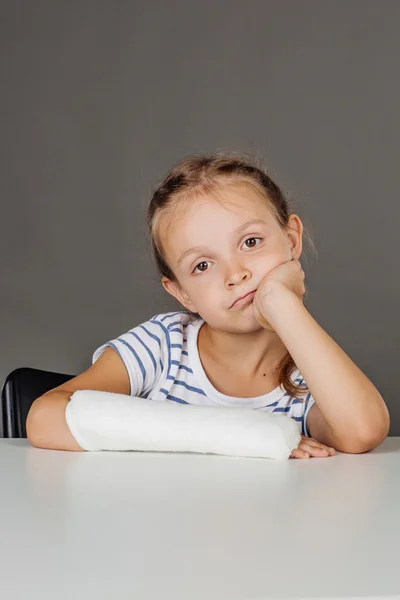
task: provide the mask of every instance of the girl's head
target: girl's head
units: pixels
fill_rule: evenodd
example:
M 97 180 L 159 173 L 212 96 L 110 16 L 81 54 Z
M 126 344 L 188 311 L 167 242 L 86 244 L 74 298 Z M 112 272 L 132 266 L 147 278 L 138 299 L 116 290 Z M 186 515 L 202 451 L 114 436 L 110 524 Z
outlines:
M 261 281 L 272 269 L 293 258 L 298 259 L 302 252 L 303 223 L 298 216 L 290 213 L 288 202 L 280 189 L 264 171 L 251 161 L 235 154 L 217 154 L 189 157 L 175 165 L 154 192 L 148 210 L 147 220 L 153 252 L 164 288 L 172 295 L 195 317 L 201 317 L 214 329 L 235 333 L 249 333 L 263 329 L 254 316 L 251 304 L 240 310 L 231 309 L 233 302 L 240 296 L 257 289 Z M 293 394 L 298 388 L 292 384 L 289 375 L 295 367 L 289 353 L 281 365 L 281 383 Z

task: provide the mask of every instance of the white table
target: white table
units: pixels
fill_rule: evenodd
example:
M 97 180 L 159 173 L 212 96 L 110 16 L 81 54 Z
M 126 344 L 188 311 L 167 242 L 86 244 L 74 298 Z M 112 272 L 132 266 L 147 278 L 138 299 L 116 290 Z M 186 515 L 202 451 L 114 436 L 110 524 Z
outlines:
M 400 598 L 400 437 L 391 437 L 372 452 L 361 455 L 338 454 L 331 458 L 281 461 L 183 453 L 106 452 L 78 453 L 36 449 L 22 439 L 0 440 L 1 509 L 0 514 L 0 598 L 6 600 L 22 599 L 37 600 L 133 600 L 162 599 L 187 600 L 291 598 Z

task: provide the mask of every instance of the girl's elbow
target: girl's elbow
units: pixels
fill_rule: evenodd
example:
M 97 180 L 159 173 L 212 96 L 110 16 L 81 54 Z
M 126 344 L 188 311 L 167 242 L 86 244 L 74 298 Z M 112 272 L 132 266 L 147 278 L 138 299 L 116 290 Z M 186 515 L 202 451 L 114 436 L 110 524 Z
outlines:
M 57 398 L 49 394 L 35 400 L 28 413 L 26 421 L 26 428 L 27 438 L 31 445 L 37 448 L 46 449 L 76 451 L 84 451 L 77 443 L 70 431 L 65 418 L 65 410 L 69 399 L 60 395 Z
M 43 415 L 41 409 L 41 400 L 37 398 L 31 407 L 26 420 L 26 433 L 27 439 L 33 447 L 44 449 L 48 447 L 46 434 L 49 430 L 45 419 L 43 419 Z
M 38 433 L 39 427 L 39 422 L 37 417 L 38 407 L 40 405 L 40 401 L 38 397 L 32 404 L 28 412 L 25 425 L 26 431 L 26 435 L 28 440 L 32 446 L 39 447 L 39 437 Z
M 362 453 L 370 451 L 379 446 L 388 436 L 390 428 L 390 414 L 385 404 L 379 422 L 376 421 L 363 429 L 354 439 L 348 442 L 349 453 Z
M 390 428 L 385 426 L 385 428 L 379 429 L 368 435 L 358 436 L 360 437 L 354 437 L 350 440 L 343 442 L 342 447 L 342 451 L 346 453 L 357 454 L 365 453 L 374 449 L 384 442 L 387 436 Z

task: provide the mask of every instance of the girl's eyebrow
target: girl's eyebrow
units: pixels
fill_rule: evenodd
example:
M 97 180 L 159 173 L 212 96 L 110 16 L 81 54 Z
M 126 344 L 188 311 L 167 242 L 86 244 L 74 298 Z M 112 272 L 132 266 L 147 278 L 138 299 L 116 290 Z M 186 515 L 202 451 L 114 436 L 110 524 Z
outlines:
M 237 228 L 233 233 L 237 234 L 238 233 L 247 228 L 248 226 L 258 224 L 266 224 L 265 220 L 261 219 L 257 219 L 255 220 L 250 220 L 246 222 Z M 187 256 L 193 253 L 199 252 L 206 248 L 199 246 L 195 246 L 197 247 L 192 247 L 188 249 L 182 254 L 177 262 L 179 266 Z

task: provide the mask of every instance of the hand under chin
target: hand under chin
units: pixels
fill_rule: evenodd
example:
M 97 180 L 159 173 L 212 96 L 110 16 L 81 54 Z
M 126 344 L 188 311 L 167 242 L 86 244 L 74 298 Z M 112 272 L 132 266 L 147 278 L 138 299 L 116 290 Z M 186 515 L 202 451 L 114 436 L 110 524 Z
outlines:
M 275 332 L 271 325 L 260 312 L 253 301 L 252 304 L 253 312 L 256 319 L 262 326 L 265 329 L 271 332 Z

